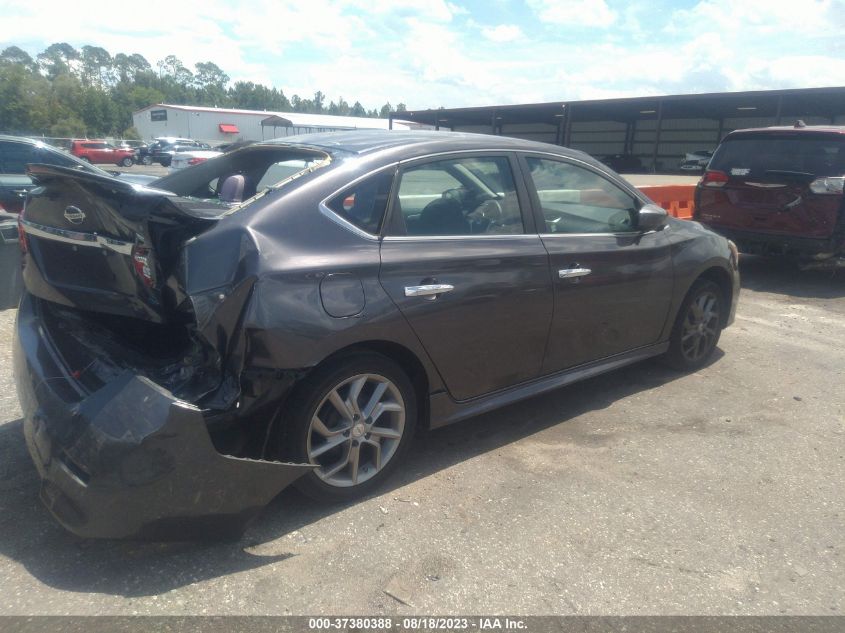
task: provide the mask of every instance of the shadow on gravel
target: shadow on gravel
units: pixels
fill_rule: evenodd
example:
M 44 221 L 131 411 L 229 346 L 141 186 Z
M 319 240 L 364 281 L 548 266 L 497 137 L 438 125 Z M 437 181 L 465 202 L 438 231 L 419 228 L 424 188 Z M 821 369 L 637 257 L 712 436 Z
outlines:
M 55 522 L 38 499 L 39 481 L 23 442 L 21 420 L 0 426 L 0 555 L 21 563 L 29 573 L 48 586 L 67 591 L 110 594 L 128 597 L 156 595 L 193 583 L 272 564 L 294 556 L 289 553 L 267 556 L 250 554 L 244 549 L 272 541 L 342 510 L 349 505 L 319 505 L 288 489 L 273 501 L 239 542 L 160 543 L 84 540 L 69 534 Z M 559 424 L 562 441 L 594 446 L 601 438 L 569 421 L 586 412 L 602 409 L 624 397 L 665 385 L 681 376 L 655 360 L 638 364 L 417 437 L 406 465 L 376 494 L 384 494 L 413 481 Z M 718 349 L 713 362 L 723 355 Z
M 837 298 L 845 296 L 845 268 L 838 271 L 801 271 L 794 262 L 781 258 L 746 255 L 742 255 L 740 262 L 740 271 L 743 288 L 757 291 L 781 294 L 797 297 L 816 298 Z

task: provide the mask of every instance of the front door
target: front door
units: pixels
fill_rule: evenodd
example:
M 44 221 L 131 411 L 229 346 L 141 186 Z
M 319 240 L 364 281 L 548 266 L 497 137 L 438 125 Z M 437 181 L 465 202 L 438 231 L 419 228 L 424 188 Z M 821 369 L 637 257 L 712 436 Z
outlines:
M 523 186 L 514 179 L 515 158 L 507 155 L 472 155 L 419 161 L 403 166 L 391 207 L 391 215 L 381 249 L 381 283 L 410 324 L 439 371 L 453 399 L 465 400 L 535 378 L 540 373 L 552 312 L 552 290 L 546 251 L 534 227 Z
M 535 208 L 540 210 L 537 221 L 543 223 L 541 238 L 549 254 L 554 287 L 554 316 L 542 373 L 551 373 L 656 343 L 667 319 L 673 288 L 673 271 L 669 244 L 663 231 L 641 232 L 636 227 L 639 199 L 586 164 L 537 156 L 525 156 L 522 162 Z

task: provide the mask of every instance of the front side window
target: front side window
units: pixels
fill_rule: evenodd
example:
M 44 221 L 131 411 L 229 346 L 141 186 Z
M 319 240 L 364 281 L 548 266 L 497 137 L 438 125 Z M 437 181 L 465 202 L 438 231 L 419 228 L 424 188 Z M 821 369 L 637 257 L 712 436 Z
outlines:
M 400 234 L 411 236 L 460 236 L 525 233 L 513 175 L 508 157 L 500 156 L 447 159 L 411 167 L 403 172 L 394 206 L 394 213 L 399 216 L 395 225 Z
M 327 206 L 338 215 L 368 233 L 373 234 L 379 234 L 386 210 L 394 175 L 394 170 L 388 170 L 364 179 L 339 193 L 328 202 Z
M 582 167 L 567 162 L 531 157 L 526 160 L 545 221 L 545 232 L 550 233 L 612 233 L 634 231 L 639 203 L 637 199 L 597 173 Z

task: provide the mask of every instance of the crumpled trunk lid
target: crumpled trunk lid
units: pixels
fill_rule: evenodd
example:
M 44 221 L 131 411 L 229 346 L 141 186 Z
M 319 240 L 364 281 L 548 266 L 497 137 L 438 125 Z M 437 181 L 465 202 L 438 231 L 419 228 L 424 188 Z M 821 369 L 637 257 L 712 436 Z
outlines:
M 132 184 L 111 178 L 55 166 L 29 165 L 29 174 L 38 186 L 30 192 L 21 222 L 26 238 L 27 258 L 24 271 L 26 289 L 37 297 L 84 310 L 137 318 L 162 323 L 186 317 L 176 313 L 171 277 L 176 269 L 181 250 L 187 240 L 210 227 L 229 208 L 225 204 L 179 197 L 169 192 Z

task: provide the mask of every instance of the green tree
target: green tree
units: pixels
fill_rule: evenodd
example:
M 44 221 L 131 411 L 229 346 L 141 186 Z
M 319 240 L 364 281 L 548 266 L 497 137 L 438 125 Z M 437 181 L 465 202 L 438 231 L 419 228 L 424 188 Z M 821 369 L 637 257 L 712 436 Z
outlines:
M 114 76 L 114 69 L 113 60 L 110 54 L 104 48 L 87 45 L 82 47 L 80 56 L 81 64 L 81 78 L 84 85 L 90 86 L 94 85 L 99 86 L 106 86 L 113 82 Z
M 314 95 L 313 102 L 314 113 L 322 113 L 324 110 L 325 95 L 321 91 L 317 91 Z
M 228 75 L 214 63 L 210 62 L 200 62 L 195 65 L 195 70 L 194 79 L 195 85 L 199 88 L 204 88 L 210 86 L 217 87 L 224 90 L 230 79 Z
M 142 55 L 119 52 L 113 56 L 101 46 L 85 45 L 79 51 L 66 42 L 53 43 L 34 57 L 17 46 L 8 46 L 0 52 L 0 131 L 65 136 L 120 134 L 132 135 L 132 112 L 156 103 L 200 104 L 243 108 L 255 110 L 311 112 L 359 116 L 382 116 L 392 110 L 389 102 L 380 109 L 368 110 L 357 100 L 352 107 L 342 96 L 326 105 L 326 95 L 318 89 L 309 100 L 293 95 L 289 100 L 282 89 L 239 80 L 230 86 L 230 78 L 220 67 L 210 61 L 197 63 L 193 73 L 175 55 L 168 55 L 153 67 Z M 405 104 L 398 104 L 396 111 L 405 111 Z
M 48 128 L 49 136 L 63 138 L 70 138 L 84 136 L 86 135 L 86 124 L 80 119 L 74 115 L 70 115 L 57 121 Z
M 37 65 L 31 56 L 17 46 L 11 46 L 4 49 L 0 54 L 0 64 L 13 64 L 22 66 L 25 70 L 33 72 L 37 70 Z
M 78 61 L 80 56 L 78 51 L 70 45 L 66 43 L 54 43 L 37 56 L 37 63 L 42 72 L 46 74 L 49 79 L 53 79 L 62 74 L 67 74 L 74 71 L 73 63 Z

